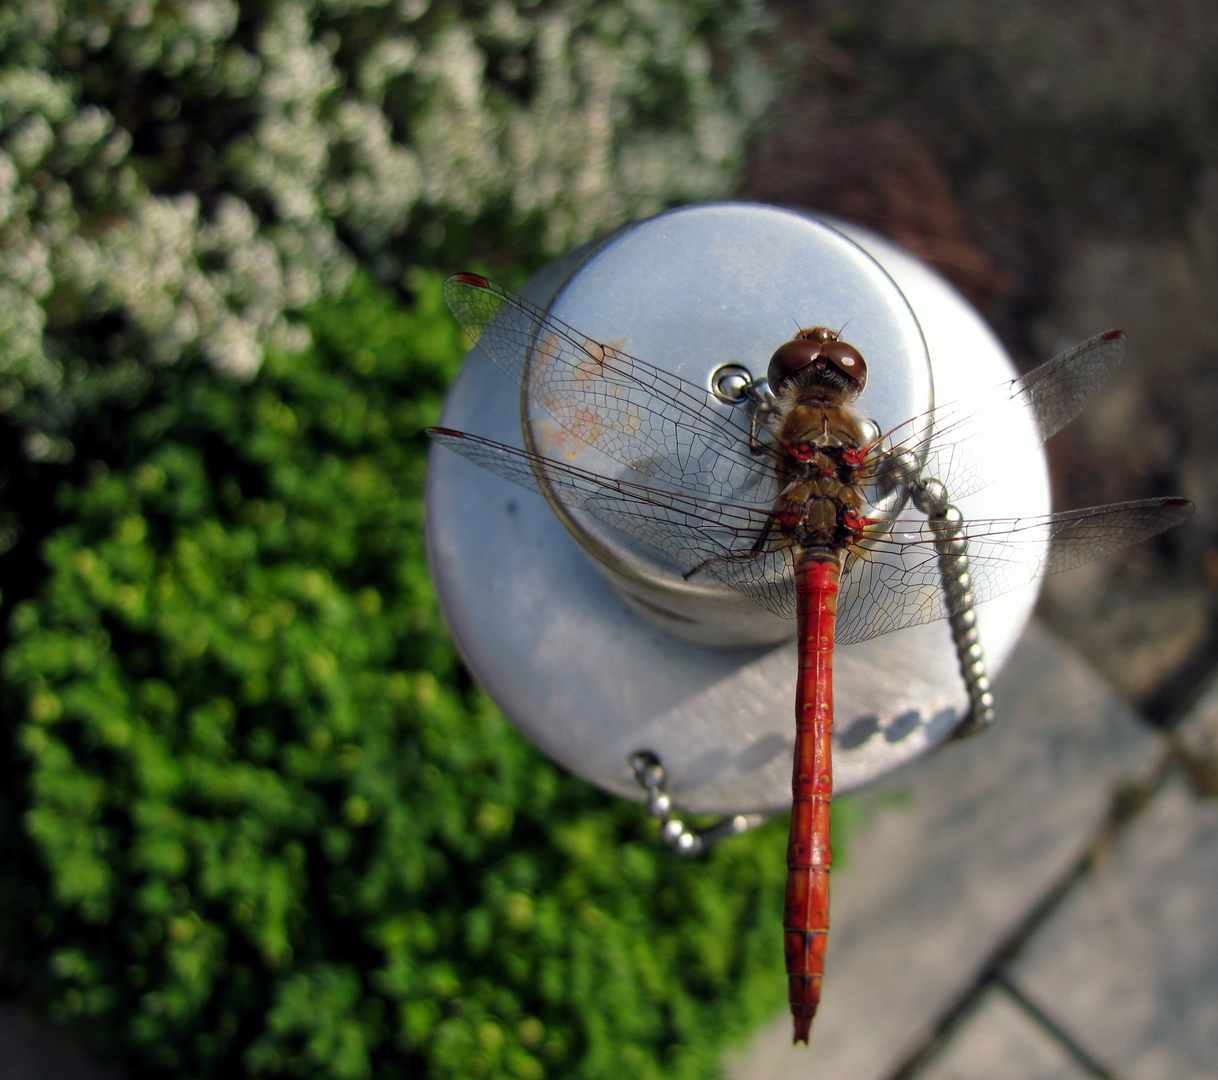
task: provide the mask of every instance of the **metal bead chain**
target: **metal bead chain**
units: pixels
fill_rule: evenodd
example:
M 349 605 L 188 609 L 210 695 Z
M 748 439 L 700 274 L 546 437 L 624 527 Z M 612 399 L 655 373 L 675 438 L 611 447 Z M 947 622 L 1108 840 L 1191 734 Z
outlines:
M 926 514 L 935 537 L 935 544 L 939 557 L 939 572 L 960 671 L 970 701 L 970 709 L 952 734 L 956 739 L 980 732 L 994 720 L 994 700 L 979 636 L 963 515 L 957 507 L 948 503 L 946 487 L 934 478 L 916 483 L 911 492 L 914 505 Z
M 692 856 L 705 852 L 721 840 L 747 831 L 763 823 L 768 817 L 759 813 L 735 815 L 706 830 L 698 831 L 690 830 L 680 819 L 673 816 L 673 807 L 671 799 L 664 790 L 666 776 L 664 768 L 658 756 L 649 749 L 633 753 L 628 760 L 637 781 L 647 794 L 647 807 L 650 814 L 660 821 L 662 839 L 680 855 Z

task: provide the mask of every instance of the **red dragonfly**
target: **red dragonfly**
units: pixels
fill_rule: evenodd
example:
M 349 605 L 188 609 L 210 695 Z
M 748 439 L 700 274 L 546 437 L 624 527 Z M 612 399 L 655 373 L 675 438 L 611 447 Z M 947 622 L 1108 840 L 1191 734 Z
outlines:
M 708 390 L 584 335 L 528 301 L 472 273 L 448 278 L 444 294 L 457 319 L 494 362 L 569 435 L 627 465 L 640 480 L 607 477 L 565 462 L 448 428 L 430 429 L 431 438 L 508 479 L 582 509 L 687 577 L 708 573 L 780 616 L 796 618 L 799 658 L 784 944 L 795 1042 L 806 1042 L 820 998 L 829 920 L 831 761 L 833 647 L 939 618 L 952 619 L 976 723 L 990 719 L 989 681 L 969 659 L 977 650 L 973 606 L 1057 570 L 1082 564 L 1181 522 L 1193 509 L 1187 499 L 1152 499 L 1019 519 L 963 521 L 950 503 L 987 484 L 984 432 L 1008 409 L 1029 415 L 1044 440 L 1076 415 L 1124 355 L 1124 334 L 1108 331 L 978 398 L 934 410 L 881 434 L 851 408 L 866 383 L 867 365 L 859 351 L 823 326 L 802 331 L 775 351 L 767 371 L 770 395 L 754 394 L 752 408 L 729 405 Z M 909 502 L 922 512 L 897 516 Z

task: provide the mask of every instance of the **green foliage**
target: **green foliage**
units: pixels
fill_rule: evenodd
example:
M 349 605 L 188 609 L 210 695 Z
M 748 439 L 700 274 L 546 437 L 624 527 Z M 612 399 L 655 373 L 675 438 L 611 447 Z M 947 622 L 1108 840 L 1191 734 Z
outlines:
M 252 381 L 239 386 L 198 367 L 179 370 L 154 408 L 134 413 L 107 467 L 61 493 L 64 521 L 45 542 L 46 582 L 13 612 L 2 687 L 20 751 L 7 765 L 0 909 L 3 952 L 58 1020 L 76 1023 L 142 1075 L 310 1077 L 707 1077 L 725 1042 L 776 1011 L 783 995 L 780 924 L 784 839 L 771 827 L 685 863 L 660 847 L 641 807 L 600 794 L 538 756 L 464 678 L 437 614 L 424 559 L 420 495 L 427 447 L 419 429 L 437 416 L 442 392 L 463 349 L 431 275 L 418 275 L 409 313 L 361 274 L 340 304 L 319 304 L 307 316 L 313 346 L 297 355 L 276 351 Z

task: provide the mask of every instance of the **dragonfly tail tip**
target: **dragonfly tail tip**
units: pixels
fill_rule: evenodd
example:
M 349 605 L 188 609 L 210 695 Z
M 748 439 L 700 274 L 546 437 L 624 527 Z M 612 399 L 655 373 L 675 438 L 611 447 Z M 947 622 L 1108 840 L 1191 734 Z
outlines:
M 802 1008 L 798 1011 L 792 1010 L 794 1026 L 793 1046 L 802 1043 L 807 1045 L 809 1038 L 812 1021 L 816 1011 L 815 1007 Z

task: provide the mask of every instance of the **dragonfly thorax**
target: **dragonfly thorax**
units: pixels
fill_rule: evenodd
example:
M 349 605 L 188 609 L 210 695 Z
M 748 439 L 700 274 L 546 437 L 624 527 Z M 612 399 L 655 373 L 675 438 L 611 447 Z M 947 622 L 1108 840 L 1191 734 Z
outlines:
M 843 464 L 840 471 L 794 479 L 785 487 L 777 502 L 776 509 L 778 529 L 791 544 L 801 548 L 848 548 L 858 540 L 865 522 L 860 513 L 866 502 L 861 486 L 853 481 L 853 467 Z
M 822 395 L 796 391 L 785 395 L 779 404 L 779 418 L 776 428 L 779 441 L 802 472 L 824 475 L 842 473 L 843 480 L 853 480 L 851 466 L 860 460 L 859 450 L 864 442 L 862 426 L 856 414 L 844 404 L 824 400 Z

